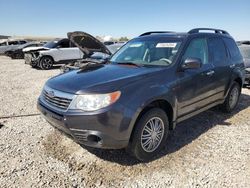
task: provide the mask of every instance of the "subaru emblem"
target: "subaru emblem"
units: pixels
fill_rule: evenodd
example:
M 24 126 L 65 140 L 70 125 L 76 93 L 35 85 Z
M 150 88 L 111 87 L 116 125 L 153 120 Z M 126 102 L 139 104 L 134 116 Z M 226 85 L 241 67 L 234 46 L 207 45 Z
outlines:
M 54 91 L 48 91 L 48 96 L 52 98 L 55 96 Z

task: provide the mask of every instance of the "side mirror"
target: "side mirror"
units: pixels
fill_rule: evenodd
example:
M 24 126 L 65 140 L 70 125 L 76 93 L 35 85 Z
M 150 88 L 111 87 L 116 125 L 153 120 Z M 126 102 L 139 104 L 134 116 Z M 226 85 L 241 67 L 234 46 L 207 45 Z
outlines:
M 202 65 L 202 63 L 200 59 L 198 58 L 187 58 L 187 60 L 186 58 L 181 66 L 182 70 L 193 69 L 197 69 L 201 67 Z

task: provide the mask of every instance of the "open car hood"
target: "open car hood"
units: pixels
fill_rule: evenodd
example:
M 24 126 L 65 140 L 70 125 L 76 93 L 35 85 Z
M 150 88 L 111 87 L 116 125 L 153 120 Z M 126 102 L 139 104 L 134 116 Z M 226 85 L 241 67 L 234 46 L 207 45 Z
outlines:
M 95 52 L 101 52 L 106 54 L 111 55 L 111 53 L 105 45 L 94 37 L 87 33 L 78 31 L 74 31 L 76 32 L 71 32 L 67 33 L 67 35 L 70 41 L 75 45 L 88 57 L 89 57 Z

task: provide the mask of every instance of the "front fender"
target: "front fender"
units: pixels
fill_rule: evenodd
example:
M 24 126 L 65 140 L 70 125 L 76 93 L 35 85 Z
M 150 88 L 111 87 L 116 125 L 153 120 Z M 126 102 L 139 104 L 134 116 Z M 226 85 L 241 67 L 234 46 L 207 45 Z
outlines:
M 52 50 L 47 50 L 45 51 L 41 51 L 39 52 L 40 56 L 39 54 L 39 59 L 41 59 L 43 57 L 47 56 L 51 57 L 54 61 L 57 61 L 57 59 L 53 53 L 53 52 L 50 51 Z
M 153 85 L 149 87 L 147 86 L 151 84 L 142 84 L 141 87 L 137 88 L 136 90 L 132 91 L 129 89 L 127 91 L 128 93 L 123 94 L 127 97 L 127 102 L 125 102 L 125 100 L 123 105 L 127 107 L 127 109 L 131 109 L 129 111 L 131 118 L 128 129 L 130 136 L 132 132 L 136 122 L 142 111 L 150 104 L 154 102 L 159 100 L 163 100 L 169 104 L 173 113 L 172 122 L 170 122 L 170 123 L 172 127 L 176 119 L 176 98 L 170 88 L 162 84 Z M 135 88 L 137 87 L 131 86 L 131 88 Z M 134 92 L 130 95 L 129 92 Z

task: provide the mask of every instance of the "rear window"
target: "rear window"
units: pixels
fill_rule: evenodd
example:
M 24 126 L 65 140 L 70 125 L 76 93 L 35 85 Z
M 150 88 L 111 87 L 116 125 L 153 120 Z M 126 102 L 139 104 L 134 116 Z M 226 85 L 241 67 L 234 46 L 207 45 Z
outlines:
M 233 60 L 236 60 L 241 58 L 241 55 L 239 49 L 233 39 L 227 38 L 225 38 L 223 39 L 229 51 L 230 55 Z

